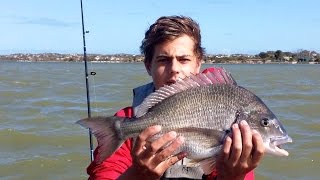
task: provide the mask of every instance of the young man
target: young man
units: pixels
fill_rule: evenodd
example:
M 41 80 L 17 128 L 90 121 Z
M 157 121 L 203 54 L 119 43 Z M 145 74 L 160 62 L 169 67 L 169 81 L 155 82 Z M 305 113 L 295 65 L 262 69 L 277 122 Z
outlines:
M 261 136 L 257 133 L 252 131 L 246 123 L 243 122 L 239 125 L 235 124 L 232 128 L 233 137 L 226 137 L 221 155 L 216 165 L 216 171 L 208 176 L 202 175 L 202 171 L 199 167 L 189 168 L 185 166 L 188 160 L 184 152 L 174 154 L 174 152 L 184 141 L 184 137 L 177 137 L 176 132 L 170 132 L 164 135 L 152 143 L 147 143 L 147 139 L 151 136 L 161 131 L 161 126 L 153 126 L 146 129 L 134 140 L 128 140 L 110 157 L 100 164 L 93 161 L 87 169 L 90 179 L 151 179 L 182 178 L 199 179 L 203 178 L 208 179 L 254 179 L 252 170 L 257 166 L 263 155 L 264 149 Z M 133 117 L 133 108 L 141 103 L 145 97 L 155 90 L 165 85 L 169 85 L 173 83 L 179 78 L 183 78 L 190 75 L 199 73 L 204 52 L 204 50 L 201 46 L 201 38 L 199 25 L 190 18 L 181 16 L 160 17 L 155 23 L 151 25 L 142 42 L 141 51 L 145 56 L 145 66 L 148 73 L 153 79 L 152 83 L 134 89 L 133 107 L 129 107 L 121 110 L 115 115 L 129 117 Z M 162 150 L 163 145 L 173 140 L 173 143 Z

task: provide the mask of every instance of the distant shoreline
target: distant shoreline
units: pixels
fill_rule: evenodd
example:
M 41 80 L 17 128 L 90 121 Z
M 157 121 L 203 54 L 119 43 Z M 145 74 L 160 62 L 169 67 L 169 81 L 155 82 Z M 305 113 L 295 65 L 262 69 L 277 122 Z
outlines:
M 221 62 L 217 63 L 213 62 L 207 62 L 203 61 L 204 64 L 305 64 L 316 65 L 320 64 L 320 63 L 316 62 L 301 63 L 295 62 L 267 62 L 263 63 L 259 62 Z M 6 62 L 10 62 L 27 63 L 81 63 L 84 61 L 43 61 L 17 60 L 10 60 L 0 59 L 0 61 Z M 89 61 L 89 63 L 105 64 L 109 63 L 114 64 L 136 63 L 140 63 L 142 64 L 144 62 L 134 62 L 116 61 Z
M 205 55 L 204 58 L 203 63 L 212 64 L 319 64 L 319 59 L 315 58 L 299 58 L 301 59 L 288 58 L 285 56 L 279 59 L 272 58 L 271 55 L 262 58 L 258 55 L 234 54 L 232 55 Z M 83 54 L 63 54 L 53 53 L 31 54 L 24 54 L 18 53 L 20 54 L 0 55 L 0 61 L 30 62 L 83 62 Z M 98 63 L 141 63 L 145 60 L 143 55 L 122 54 L 106 55 L 94 54 L 87 55 L 87 62 Z

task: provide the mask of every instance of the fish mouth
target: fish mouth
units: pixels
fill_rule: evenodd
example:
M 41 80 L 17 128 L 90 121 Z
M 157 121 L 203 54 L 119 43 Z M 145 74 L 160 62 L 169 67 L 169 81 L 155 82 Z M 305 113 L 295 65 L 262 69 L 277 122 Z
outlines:
M 265 148 L 267 153 L 273 154 L 279 156 L 287 156 L 290 154 L 286 150 L 281 148 L 281 146 L 282 144 L 291 143 L 293 142 L 292 138 L 290 136 L 286 135 L 287 136 L 276 137 L 270 138 L 270 142 L 265 144 Z

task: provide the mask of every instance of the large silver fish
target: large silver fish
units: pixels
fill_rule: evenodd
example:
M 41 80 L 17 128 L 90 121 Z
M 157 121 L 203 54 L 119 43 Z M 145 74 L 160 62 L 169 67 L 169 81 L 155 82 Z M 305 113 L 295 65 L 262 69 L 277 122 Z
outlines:
M 123 142 L 129 138 L 134 138 L 146 128 L 155 125 L 162 125 L 162 131 L 159 135 L 172 131 L 185 138 L 185 143 L 179 148 L 178 152 L 185 151 L 188 155 L 187 157 L 201 166 L 205 174 L 210 174 L 215 167 L 215 163 L 217 156 L 221 150 L 224 138 L 230 133 L 232 124 L 245 120 L 251 128 L 256 130 L 261 134 L 264 144 L 266 152 L 272 154 L 280 156 L 288 156 L 289 153 L 278 146 L 293 141 L 286 132 L 283 126 L 277 118 L 263 102 L 260 98 L 245 88 L 238 86 L 230 74 L 223 69 L 218 69 L 213 72 L 202 73 L 188 77 L 169 86 L 164 86 L 148 96 L 137 109 L 134 118 L 106 117 L 96 117 L 79 120 L 77 123 L 83 126 L 91 129 L 101 147 L 97 162 L 101 162 L 106 158 L 110 156 L 121 146 Z

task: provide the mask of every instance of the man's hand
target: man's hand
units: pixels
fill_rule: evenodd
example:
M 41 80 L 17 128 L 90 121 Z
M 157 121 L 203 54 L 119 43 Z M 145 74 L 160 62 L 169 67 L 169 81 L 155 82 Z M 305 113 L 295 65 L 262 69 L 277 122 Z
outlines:
M 186 156 L 186 153 L 181 152 L 175 155 L 172 155 L 178 147 L 181 146 L 184 141 L 184 137 L 177 137 L 177 133 L 173 131 L 165 134 L 158 139 L 150 143 L 146 140 L 161 131 L 161 126 L 153 126 L 146 129 L 137 137 L 136 142 L 133 148 L 132 155 L 133 160 L 132 165 L 125 173 L 121 175 L 120 179 L 130 177 L 130 179 L 159 179 L 168 168 Z M 162 147 L 172 141 L 172 143 L 164 148 Z
M 264 148 L 263 141 L 259 133 L 254 130 L 252 132 L 246 121 L 240 121 L 240 128 L 238 124 L 234 124 L 232 127 L 232 138 L 227 137 L 224 144 L 221 157 L 218 160 L 217 165 L 218 179 L 234 179 L 232 180 L 240 179 L 244 179 L 245 175 L 252 170 L 257 167 L 264 154 Z

